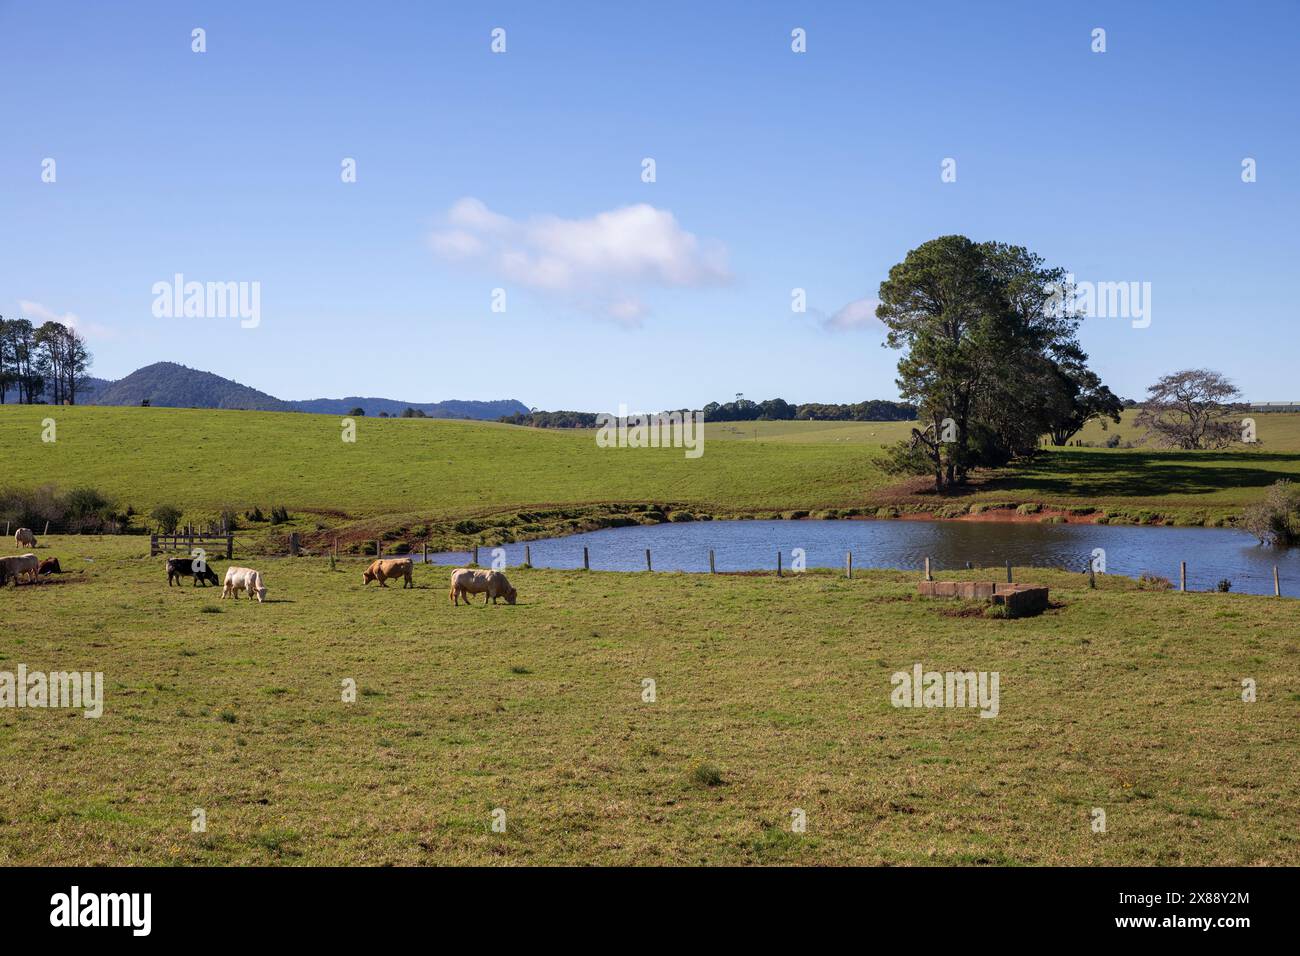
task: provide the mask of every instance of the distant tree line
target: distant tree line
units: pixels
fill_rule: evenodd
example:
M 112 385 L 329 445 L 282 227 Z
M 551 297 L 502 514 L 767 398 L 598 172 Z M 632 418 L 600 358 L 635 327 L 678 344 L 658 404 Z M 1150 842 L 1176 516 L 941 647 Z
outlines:
M 47 397 L 55 404 L 75 404 L 78 393 L 84 389 L 92 357 L 82 336 L 74 329 L 54 321 L 48 321 L 38 327 L 26 319 L 5 319 L 0 315 L 0 403 L 6 402 L 6 395 L 11 389 L 16 392 L 18 403 L 36 404 L 44 402 Z
M 914 405 L 884 400 L 873 400 L 850 404 L 809 403 L 794 405 L 780 398 L 757 402 L 741 398 L 731 402 L 706 404 L 703 409 L 705 420 L 716 422 L 796 420 L 842 421 L 903 421 L 916 419 L 917 410 Z M 596 428 L 597 413 L 570 411 L 534 411 L 499 417 L 499 422 L 543 428 Z M 690 410 L 678 409 L 683 413 Z

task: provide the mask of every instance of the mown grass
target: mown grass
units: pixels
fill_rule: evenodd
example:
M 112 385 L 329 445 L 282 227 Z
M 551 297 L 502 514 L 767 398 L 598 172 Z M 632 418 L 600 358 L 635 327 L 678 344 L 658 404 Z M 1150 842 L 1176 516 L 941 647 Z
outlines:
M 1300 690 L 1300 603 L 1234 594 L 1151 593 L 1109 576 L 1092 592 L 1080 575 L 1022 570 L 1017 577 L 1050 582 L 1058 606 L 1040 618 L 1005 622 L 967 615 L 958 603 L 913 601 L 914 574 L 872 571 L 849 581 L 829 572 L 782 577 L 510 571 L 520 604 L 453 608 L 446 598 L 446 569 L 417 568 L 417 589 L 362 587 L 359 561 L 258 559 L 270 590 L 266 605 L 218 600 L 215 589 L 167 588 L 160 558 L 141 557 L 139 539 L 52 538 L 41 547 L 72 571 L 53 582 L 4 590 L 0 668 L 103 670 L 107 696 L 101 720 L 61 711 L 0 710 L 0 863 L 171 864 L 673 863 L 1300 864 L 1300 764 L 1295 727 Z M 997 670 L 1001 676 L 1000 716 L 982 720 L 975 711 L 893 709 L 890 676 L 919 662 L 934 670 Z M 1242 678 L 1258 681 L 1258 702 L 1241 701 Z M 794 808 L 807 811 L 807 833 L 789 832 Z M 1107 833 L 1092 833 L 1091 809 L 1106 810 Z M 193 809 L 207 811 L 207 833 L 190 832 Z M 506 810 L 506 832 L 492 832 L 492 810 Z M 356 681 L 356 702 L 342 702 L 343 679 Z M 643 679 L 655 680 L 656 702 L 643 702 Z

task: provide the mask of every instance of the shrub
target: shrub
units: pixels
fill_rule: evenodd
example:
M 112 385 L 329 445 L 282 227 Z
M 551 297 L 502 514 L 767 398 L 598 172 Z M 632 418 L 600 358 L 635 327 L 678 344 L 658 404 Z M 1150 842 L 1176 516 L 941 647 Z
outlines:
M 1245 509 L 1238 523 L 1257 537 L 1261 543 L 1270 545 L 1289 546 L 1300 542 L 1300 490 L 1290 480 L 1282 479 L 1270 486 L 1262 502 Z
M 1041 505 L 1037 503 L 1022 503 L 1017 508 L 1017 513 L 1023 515 L 1028 515 L 1037 514 L 1041 509 Z
M 794 520 L 803 519 L 809 517 L 809 512 L 806 510 L 796 510 L 789 512 L 789 519 Z
M 1143 590 L 1160 591 L 1170 590 L 1172 586 L 1171 582 L 1166 578 L 1154 575 L 1144 572 L 1138 580 L 1138 587 Z
M 1232 584 L 1231 580 L 1226 578 L 1219 581 L 1216 586 L 1216 590 L 1219 592 L 1226 593 L 1231 591 Z
M 281 506 L 272 508 L 271 517 L 271 522 L 273 525 L 278 524 L 287 523 L 290 517 L 286 507 Z
M 160 505 L 151 511 L 150 516 L 158 525 L 161 532 L 165 534 L 170 534 L 175 532 L 183 515 L 180 509 L 170 505 Z
M 898 512 L 895 508 L 888 506 L 876 509 L 875 517 L 879 519 L 890 519 L 898 517 Z
M 245 518 L 251 522 L 259 523 L 266 521 L 266 517 L 259 507 L 256 507 L 244 513 Z
M 1118 448 L 1120 445 L 1122 440 L 1120 435 L 1116 434 L 1112 434 L 1105 440 L 1105 448 Z

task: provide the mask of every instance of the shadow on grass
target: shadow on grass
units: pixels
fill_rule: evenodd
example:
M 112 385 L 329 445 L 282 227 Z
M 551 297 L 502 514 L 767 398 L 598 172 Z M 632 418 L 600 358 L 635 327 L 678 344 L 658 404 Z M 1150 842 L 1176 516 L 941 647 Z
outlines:
M 1090 497 L 1148 497 L 1208 494 L 1236 488 L 1264 488 L 1287 476 L 1280 471 L 1255 466 L 1262 463 L 1289 465 L 1300 473 L 1300 455 L 1288 454 L 1172 451 L 1154 452 L 1121 451 L 1111 452 L 1056 451 L 1042 456 L 1009 474 L 990 479 L 982 490 L 1033 490 L 1041 493 Z

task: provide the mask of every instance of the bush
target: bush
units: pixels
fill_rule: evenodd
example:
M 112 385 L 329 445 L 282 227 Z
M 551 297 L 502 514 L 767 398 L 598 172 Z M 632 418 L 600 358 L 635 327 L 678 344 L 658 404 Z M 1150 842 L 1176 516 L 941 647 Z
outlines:
M 898 512 L 895 508 L 888 506 L 878 508 L 874 516 L 879 519 L 890 519 L 898 517 Z
M 1262 502 L 1245 509 L 1238 523 L 1242 527 L 1254 534 L 1262 544 L 1288 546 L 1300 543 L 1300 490 L 1290 480 L 1282 479 L 1270 486 Z
M 246 511 L 244 514 L 245 518 L 251 522 L 257 523 L 266 522 L 266 517 L 259 507 L 255 506 L 252 510 Z
M 150 511 L 150 516 L 157 524 L 161 533 L 170 535 L 176 531 L 182 517 L 182 513 L 180 509 L 170 505 L 161 505 Z
M 1219 581 L 1216 586 L 1216 590 L 1223 593 L 1231 592 L 1232 583 L 1231 580 L 1226 578 Z
M 271 521 L 272 525 L 287 523 L 290 517 L 286 507 L 281 506 L 272 508 Z
M 1017 508 L 1017 513 L 1023 515 L 1028 515 L 1037 514 L 1041 509 L 1041 505 L 1037 503 L 1022 503 Z
M 691 782 L 699 786 L 714 787 L 721 785 L 724 781 L 720 770 L 712 764 L 702 763 L 692 769 L 690 776 Z
M 1138 587 L 1143 590 L 1160 591 L 1166 591 L 1172 588 L 1171 582 L 1166 578 L 1154 575 L 1144 572 L 1138 580 Z

